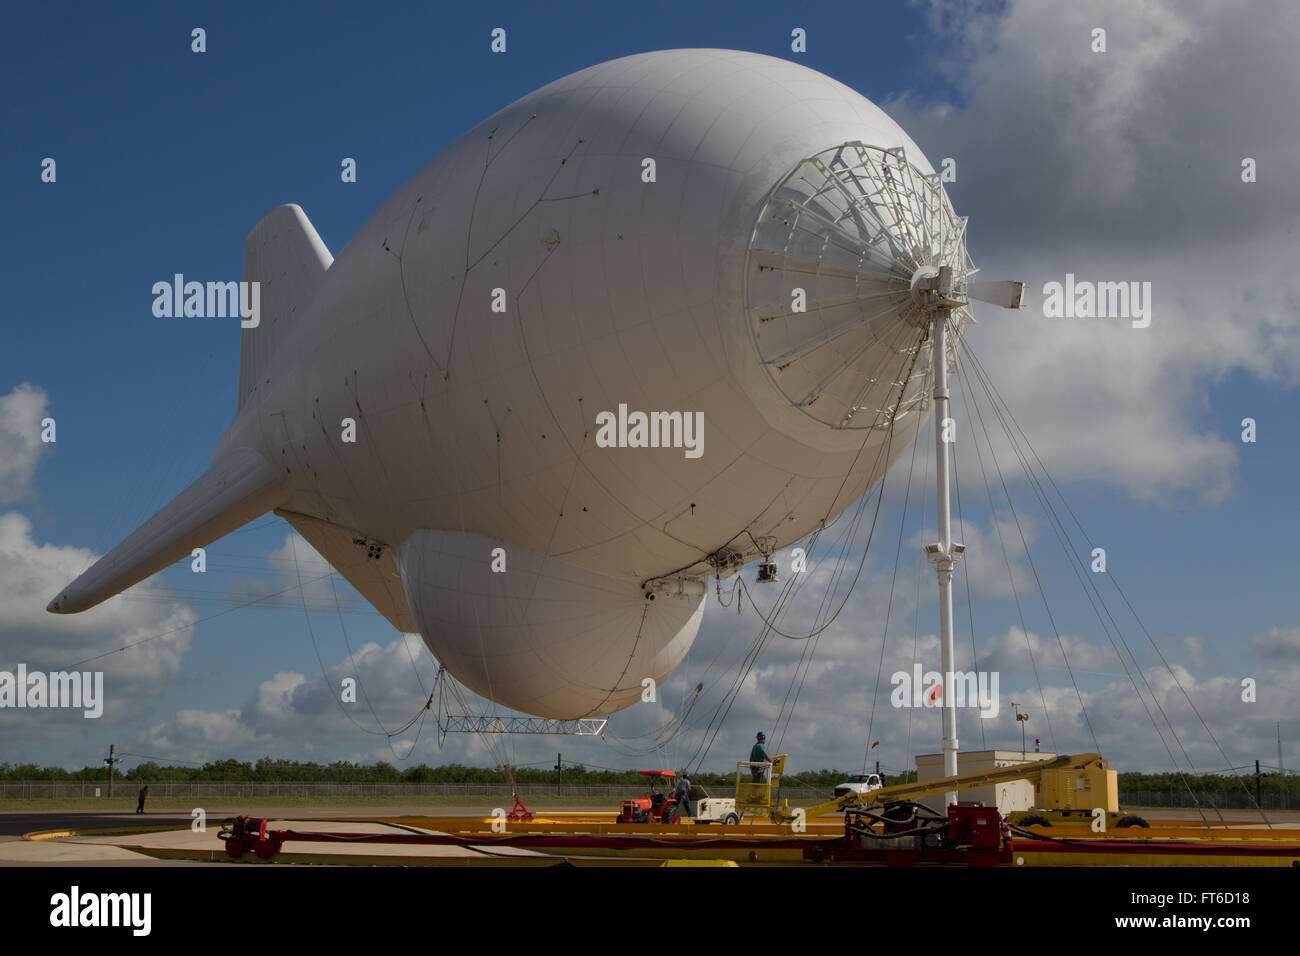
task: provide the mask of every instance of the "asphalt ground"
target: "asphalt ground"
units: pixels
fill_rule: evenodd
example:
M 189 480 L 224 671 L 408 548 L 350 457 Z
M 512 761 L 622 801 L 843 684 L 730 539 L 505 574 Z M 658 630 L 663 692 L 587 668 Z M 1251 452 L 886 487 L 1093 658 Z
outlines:
M 190 813 L 171 810 L 136 813 L 129 811 L 90 812 L 82 811 L 40 811 L 26 809 L 19 811 L 0 811 L 0 842 L 21 838 L 23 834 L 35 831 L 64 829 L 81 830 L 96 828 L 173 825 L 178 829 L 189 829 L 193 819 Z M 464 816 L 490 813 L 492 808 L 484 802 L 469 806 L 402 806 L 282 807 L 232 804 L 227 806 L 203 806 L 209 827 L 241 815 L 265 818 L 304 820 L 320 820 L 369 817 L 374 818 L 423 815 L 430 816 Z M 612 815 L 617 809 L 602 805 L 566 806 L 559 808 L 565 811 L 609 810 Z
M 83 830 L 97 828 L 171 825 L 178 829 L 189 829 L 193 819 L 190 814 L 169 810 L 137 814 L 131 811 L 99 812 L 69 811 L 0 811 L 0 842 L 21 838 L 23 834 L 35 831 L 60 829 Z M 419 805 L 398 806 L 284 807 L 231 804 L 219 807 L 204 807 L 210 827 L 239 815 L 308 821 L 347 818 L 386 818 L 406 816 L 466 816 L 491 813 L 485 802 L 472 805 L 431 807 Z M 1194 809 L 1138 809 L 1131 811 L 1150 821 L 1175 819 L 1194 820 L 1200 818 Z M 585 805 L 567 805 L 560 807 L 530 806 L 536 813 L 557 810 L 571 812 L 616 812 L 616 808 L 602 802 Z M 1221 813 L 1227 822 L 1257 825 L 1262 821 L 1257 811 L 1225 810 Z M 1268 820 L 1276 824 L 1300 825 L 1300 811 L 1269 811 Z M 1214 823 L 1219 819 L 1215 812 L 1206 809 L 1206 816 Z

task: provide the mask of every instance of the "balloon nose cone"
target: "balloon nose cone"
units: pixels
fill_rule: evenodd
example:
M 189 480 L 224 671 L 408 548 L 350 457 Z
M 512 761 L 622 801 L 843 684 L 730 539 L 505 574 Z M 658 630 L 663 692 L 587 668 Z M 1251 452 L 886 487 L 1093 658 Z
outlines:
M 931 265 L 922 265 L 915 270 L 910 283 L 910 291 L 912 299 L 917 305 L 925 305 L 925 292 L 934 284 L 932 280 L 937 280 L 939 273 L 938 267 Z

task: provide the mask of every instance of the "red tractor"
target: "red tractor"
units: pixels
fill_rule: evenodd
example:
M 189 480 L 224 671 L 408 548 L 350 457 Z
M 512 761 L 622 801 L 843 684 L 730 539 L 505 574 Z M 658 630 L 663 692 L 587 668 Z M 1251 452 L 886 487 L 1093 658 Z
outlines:
M 639 774 L 650 778 L 651 793 L 647 796 L 623 800 L 617 822 L 621 824 L 642 824 L 646 823 L 671 824 L 678 822 L 678 804 L 672 795 L 677 774 L 671 771 L 643 770 Z M 668 794 L 661 792 L 657 786 L 661 783 L 665 784 Z

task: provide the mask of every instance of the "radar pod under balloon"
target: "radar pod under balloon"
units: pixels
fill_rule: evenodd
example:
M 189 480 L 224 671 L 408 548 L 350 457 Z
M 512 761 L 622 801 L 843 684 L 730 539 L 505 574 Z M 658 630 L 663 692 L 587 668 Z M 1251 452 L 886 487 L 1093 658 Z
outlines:
M 393 193 L 334 259 L 298 206 L 277 208 L 248 237 L 245 280 L 261 282 L 261 321 L 242 330 L 239 409 L 206 474 L 51 602 L 62 613 L 87 608 L 272 508 L 401 631 L 418 631 L 440 663 L 476 693 L 520 711 L 558 719 L 608 713 L 641 701 L 646 678 L 662 683 L 686 655 L 697 633 L 711 576 L 725 576 L 812 533 L 870 489 L 915 437 L 929 400 L 929 336 L 938 295 L 954 332 L 971 320 L 964 300 L 979 293 L 965 248 L 965 220 L 955 215 L 931 166 L 907 135 L 875 105 L 833 79 L 787 61 L 733 50 L 672 50 L 626 57 L 562 78 L 512 104 L 455 141 Z M 1001 305 L 1017 294 L 996 284 L 984 294 Z

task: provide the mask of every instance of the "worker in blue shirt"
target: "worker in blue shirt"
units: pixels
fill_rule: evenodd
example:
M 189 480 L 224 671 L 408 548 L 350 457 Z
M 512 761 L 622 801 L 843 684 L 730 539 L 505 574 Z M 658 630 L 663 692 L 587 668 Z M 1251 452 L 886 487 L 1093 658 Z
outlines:
M 766 739 L 765 733 L 761 731 L 756 734 L 756 742 L 751 750 L 749 759 L 750 763 L 771 762 L 772 758 L 767 754 L 764 743 Z M 751 766 L 750 770 L 753 782 L 758 783 L 766 782 L 766 767 Z
M 693 816 L 689 799 L 690 777 L 684 770 L 680 776 L 673 796 L 677 802 L 679 819 Z

